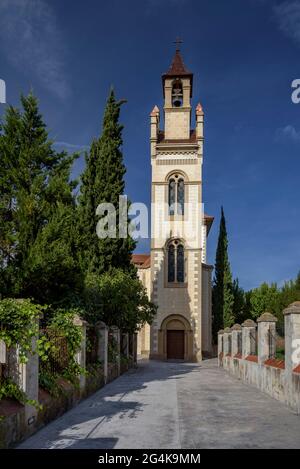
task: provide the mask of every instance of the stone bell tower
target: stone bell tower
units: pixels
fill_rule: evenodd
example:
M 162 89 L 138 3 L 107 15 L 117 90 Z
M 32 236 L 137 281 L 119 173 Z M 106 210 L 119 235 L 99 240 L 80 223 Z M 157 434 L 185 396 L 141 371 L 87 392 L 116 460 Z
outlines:
M 163 124 L 161 129 L 159 108 L 155 106 L 151 114 L 151 139 L 152 193 L 151 228 L 150 295 L 152 300 L 158 307 L 158 312 L 150 331 L 150 358 L 161 359 L 180 359 L 192 361 L 201 360 L 203 355 L 211 352 L 212 343 L 211 332 L 211 266 L 206 265 L 206 239 L 214 218 L 203 215 L 202 204 L 203 121 L 204 115 L 202 107 L 199 103 L 195 110 L 195 128 L 192 128 L 192 115 L 193 75 L 185 66 L 179 48 L 177 47 L 171 66 L 162 76 L 164 106 L 163 111 Z
M 193 79 L 193 74 L 186 69 L 182 60 L 179 49 L 177 49 L 171 66 L 167 73 L 162 76 L 164 100 L 165 135 L 165 139 L 190 139 L 191 119 L 191 103 Z

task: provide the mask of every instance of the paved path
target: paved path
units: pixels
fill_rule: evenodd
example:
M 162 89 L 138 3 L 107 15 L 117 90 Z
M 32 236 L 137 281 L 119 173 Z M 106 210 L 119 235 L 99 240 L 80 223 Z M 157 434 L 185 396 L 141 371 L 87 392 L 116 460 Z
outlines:
M 102 389 L 22 443 L 18 448 L 162 448 L 300 448 L 300 416 L 295 415 L 278 402 L 233 378 L 223 371 L 217 368 L 215 360 L 208 360 L 201 364 L 169 363 L 141 361 L 137 370 L 132 370 Z

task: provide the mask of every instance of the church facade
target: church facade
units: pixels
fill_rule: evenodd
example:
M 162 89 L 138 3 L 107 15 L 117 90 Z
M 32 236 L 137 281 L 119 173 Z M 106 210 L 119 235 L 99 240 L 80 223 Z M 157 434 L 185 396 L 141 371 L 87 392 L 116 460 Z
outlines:
M 187 361 L 201 361 L 204 355 L 210 356 L 212 349 L 211 281 L 212 267 L 206 263 L 206 241 L 214 218 L 204 214 L 202 196 L 203 131 L 204 117 L 202 106 L 198 104 L 195 110 L 195 128 L 191 129 L 192 115 L 193 74 L 187 69 L 178 48 L 168 71 L 162 77 L 164 105 L 163 112 L 163 130 L 160 125 L 162 114 L 156 105 L 150 115 L 151 136 L 150 140 L 152 175 L 151 202 L 151 254 L 133 255 L 133 261 L 137 268 L 139 277 L 146 288 L 150 299 L 158 306 L 157 314 L 151 326 L 147 324 L 138 332 L 138 354 L 155 359 L 181 359 Z

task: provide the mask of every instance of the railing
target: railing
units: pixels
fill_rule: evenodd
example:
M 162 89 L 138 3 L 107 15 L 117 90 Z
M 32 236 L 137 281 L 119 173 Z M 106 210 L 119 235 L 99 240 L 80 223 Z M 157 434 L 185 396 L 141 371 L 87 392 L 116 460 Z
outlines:
M 86 332 L 86 361 L 87 365 L 90 364 L 94 364 L 98 362 L 97 347 L 97 340 L 98 342 L 97 333 L 95 327 L 91 326 L 88 326 Z
M 274 333 L 270 328 L 268 331 L 268 348 L 269 352 L 268 357 L 269 359 L 277 357 L 276 356 L 276 347 L 277 337 L 276 330 Z
M 51 373 L 56 374 L 61 374 L 68 365 L 68 349 L 66 337 L 51 329 L 45 328 L 40 330 L 40 335 L 45 337 L 50 340 L 53 346 L 49 355 L 48 359 L 45 363 L 41 361 L 40 364 L 41 368 L 46 367 Z

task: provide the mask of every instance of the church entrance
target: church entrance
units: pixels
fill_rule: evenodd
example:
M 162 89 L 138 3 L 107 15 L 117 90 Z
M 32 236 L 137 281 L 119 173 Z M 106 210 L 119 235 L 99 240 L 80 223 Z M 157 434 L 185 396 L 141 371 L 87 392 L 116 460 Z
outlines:
M 184 330 L 167 330 L 167 359 L 184 359 Z
M 177 314 L 167 316 L 162 322 L 158 334 L 158 353 L 156 357 L 152 357 L 164 360 L 171 359 L 177 360 L 192 361 L 194 360 L 193 347 L 193 333 L 189 321 L 184 316 Z

